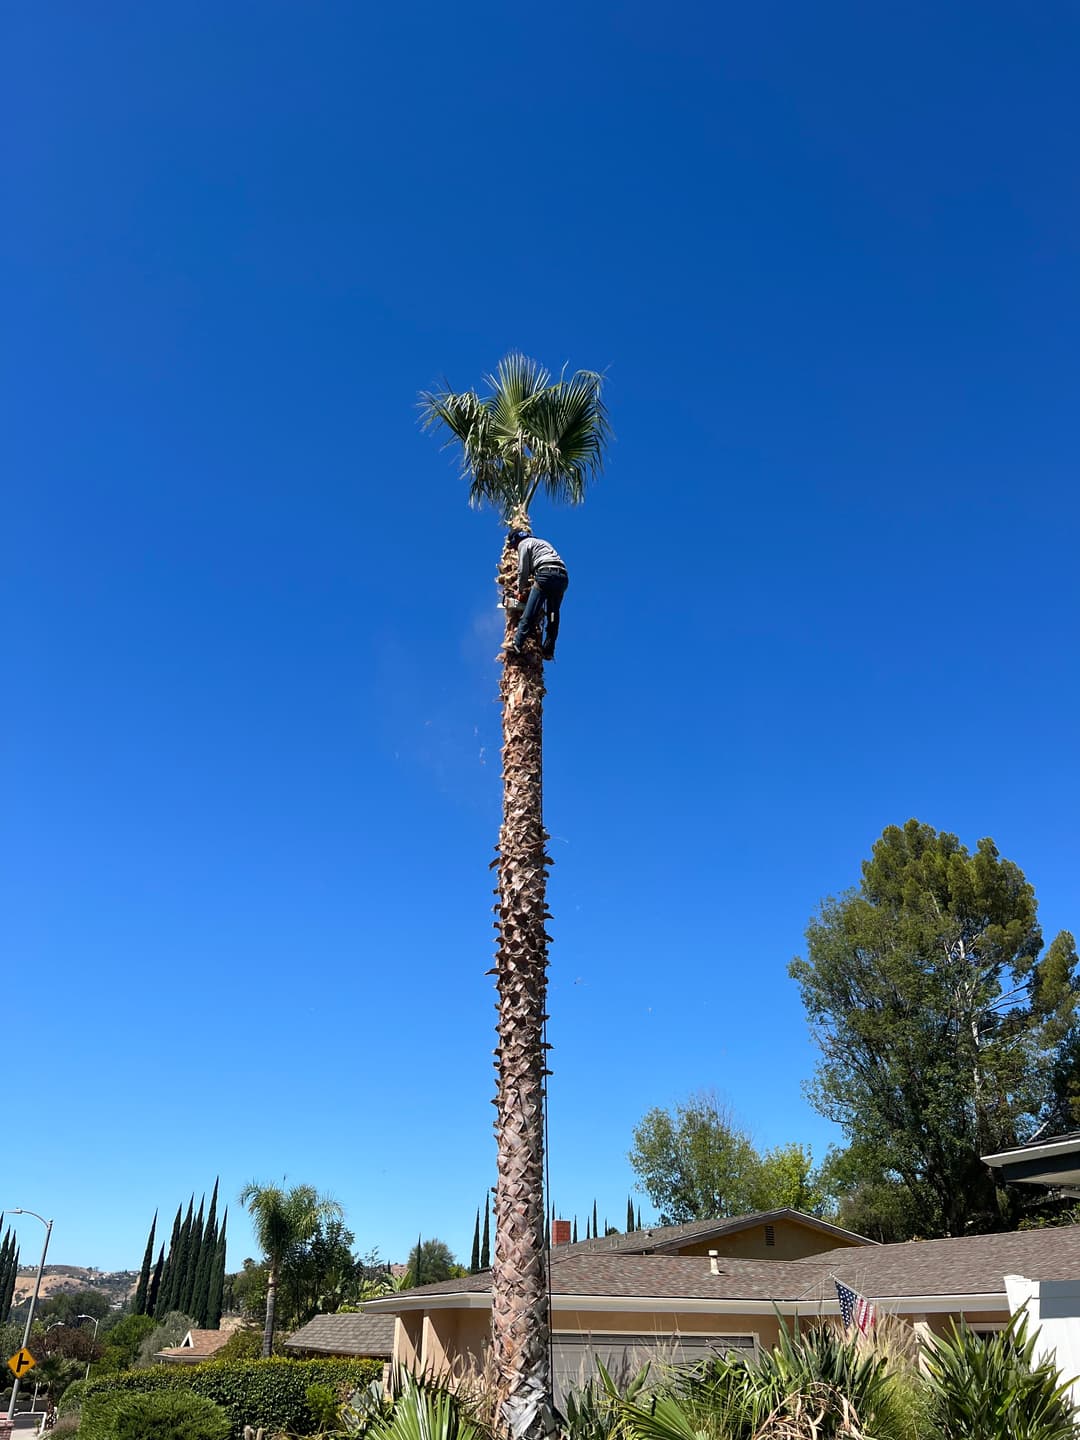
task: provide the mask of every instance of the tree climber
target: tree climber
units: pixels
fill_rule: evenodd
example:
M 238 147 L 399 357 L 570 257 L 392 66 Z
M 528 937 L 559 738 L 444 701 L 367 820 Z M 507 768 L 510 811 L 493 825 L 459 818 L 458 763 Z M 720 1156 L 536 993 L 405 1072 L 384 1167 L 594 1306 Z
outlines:
M 507 644 L 506 650 L 521 656 L 527 635 L 542 616 L 546 622 L 542 645 L 542 653 L 545 660 L 553 660 L 559 628 L 560 607 L 568 584 L 568 573 L 562 560 L 551 544 L 520 529 L 511 529 L 507 542 L 518 554 L 518 599 L 525 604 L 515 635 Z

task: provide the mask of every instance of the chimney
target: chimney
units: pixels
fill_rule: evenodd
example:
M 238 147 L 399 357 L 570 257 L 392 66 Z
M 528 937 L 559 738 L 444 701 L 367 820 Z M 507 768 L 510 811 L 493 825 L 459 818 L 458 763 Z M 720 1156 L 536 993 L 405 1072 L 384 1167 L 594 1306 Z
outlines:
M 571 1221 L 563 1219 L 557 1219 L 553 1221 L 552 1230 L 552 1244 L 557 1246 L 571 1242 Z
M 718 1264 L 718 1250 L 714 1249 L 710 1249 L 708 1253 L 710 1264 L 710 1273 L 717 1276 L 720 1272 Z

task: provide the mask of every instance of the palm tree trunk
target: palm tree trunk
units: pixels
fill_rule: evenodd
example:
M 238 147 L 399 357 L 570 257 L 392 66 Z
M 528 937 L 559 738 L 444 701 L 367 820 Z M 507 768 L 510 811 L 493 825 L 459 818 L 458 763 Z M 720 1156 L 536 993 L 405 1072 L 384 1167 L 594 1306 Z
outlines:
M 277 1266 L 272 1264 L 268 1273 L 268 1280 L 264 1332 L 262 1351 L 263 1358 L 271 1357 L 276 1313 L 276 1303 L 278 1279 Z
M 499 836 L 496 975 L 499 1000 L 496 1107 L 497 1167 L 492 1313 L 493 1351 L 497 1367 L 501 1415 L 514 1440 L 541 1440 L 551 1399 L 548 1299 L 544 1241 L 544 1100 L 547 943 L 546 872 L 549 865 L 542 811 L 542 718 L 545 689 L 539 639 L 535 633 L 528 638 L 523 656 L 505 658 L 500 685 L 503 721 L 503 818 Z M 498 575 L 508 599 L 516 588 L 514 553 L 505 549 Z M 508 612 L 508 638 L 514 622 Z

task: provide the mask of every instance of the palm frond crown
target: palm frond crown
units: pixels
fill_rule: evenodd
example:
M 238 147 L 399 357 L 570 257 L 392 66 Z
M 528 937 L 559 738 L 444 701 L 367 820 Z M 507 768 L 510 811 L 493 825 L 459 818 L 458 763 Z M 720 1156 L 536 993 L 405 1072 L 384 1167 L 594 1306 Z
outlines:
M 501 361 L 494 374 L 486 376 L 489 393 L 451 391 L 448 386 L 420 396 L 421 423 L 424 429 L 444 429 L 450 433 L 446 444 L 461 446 L 461 476 L 469 482 L 469 503 L 478 508 L 488 503 L 498 509 L 508 524 L 514 516 L 526 512 L 539 489 L 553 500 L 573 505 L 582 502 L 588 482 L 600 473 L 611 431 L 602 395 L 603 376 L 584 369 L 552 383 L 550 373 L 532 359 L 513 351 Z

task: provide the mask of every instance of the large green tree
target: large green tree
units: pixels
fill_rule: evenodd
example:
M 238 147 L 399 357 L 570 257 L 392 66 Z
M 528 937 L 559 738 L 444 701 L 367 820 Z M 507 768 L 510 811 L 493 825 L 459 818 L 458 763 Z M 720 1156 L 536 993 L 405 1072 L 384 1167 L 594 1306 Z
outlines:
M 771 1205 L 762 1205 L 761 1161 L 749 1137 L 714 1093 L 702 1091 L 668 1109 L 657 1107 L 649 1110 L 633 1131 L 633 1147 L 628 1157 L 640 1184 L 658 1211 L 661 1224 L 676 1224 L 695 1220 L 728 1217 Z
M 543 820 L 542 739 L 544 672 L 538 636 L 532 635 L 520 656 L 504 650 L 500 683 L 503 729 L 503 816 L 499 835 L 496 976 L 499 1015 L 497 1048 L 495 1238 L 493 1274 L 492 1335 L 502 1419 L 518 1440 L 540 1440 L 551 1399 L 548 1302 L 544 1239 L 544 1111 L 547 932 L 546 879 L 551 862 Z M 424 426 L 444 431 L 459 447 L 471 504 L 495 507 L 506 526 L 531 531 L 529 509 L 538 494 L 575 505 L 583 499 L 588 481 L 601 469 L 610 432 L 598 374 L 584 371 L 554 381 L 540 365 L 520 354 L 509 354 L 487 380 L 487 392 L 442 390 L 421 396 Z M 506 641 L 512 636 L 516 574 L 515 551 L 504 541 L 497 577 L 506 606 Z
M 1054 1102 L 1059 1063 L 1076 1026 L 1076 955 L 1071 935 L 1063 932 L 1044 953 L 1033 889 L 1016 864 L 1001 857 L 991 839 L 982 839 L 972 854 L 954 836 L 913 820 L 886 829 L 863 866 L 859 887 L 825 902 L 807 930 L 807 954 L 791 964 L 822 1057 L 810 1093 L 818 1111 L 842 1126 L 858 1157 L 856 1173 L 879 1207 L 890 1184 L 902 1184 L 904 1195 L 898 1222 L 912 1234 L 937 1236 L 1010 1227 L 1022 1202 L 1017 1193 L 998 1188 L 980 1156 L 1026 1139 Z
M 275 1185 L 261 1185 L 251 1181 L 241 1191 L 240 1200 L 251 1216 L 257 1240 L 267 1264 L 267 1290 L 262 1354 L 268 1358 L 272 1352 L 278 1289 L 283 1266 L 293 1250 L 311 1240 L 324 1222 L 343 1219 L 340 1204 L 326 1197 L 320 1197 L 311 1185 L 299 1185 L 288 1189 Z

